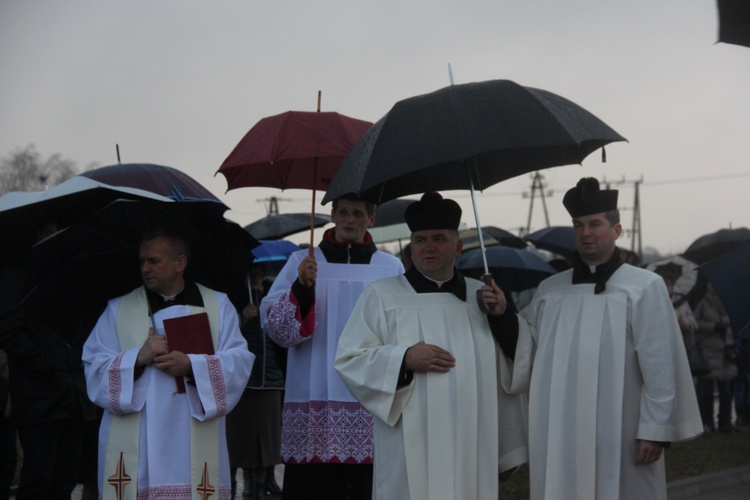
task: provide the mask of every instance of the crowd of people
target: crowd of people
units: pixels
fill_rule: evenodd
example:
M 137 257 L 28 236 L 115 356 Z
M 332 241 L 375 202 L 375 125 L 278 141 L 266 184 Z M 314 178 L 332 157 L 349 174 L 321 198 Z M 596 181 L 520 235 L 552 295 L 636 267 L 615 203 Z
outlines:
M 664 451 L 672 443 L 715 432 L 734 433 L 750 422 L 750 342 L 736 340 L 717 294 L 708 283 L 694 301 L 673 292 L 679 273 L 666 267 L 654 273 L 626 262 L 616 244 L 622 232 L 616 190 L 601 189 L 597 180 L 586 177 L 564 195 L 563 204 L 572 219 L 577 251 L 569 267 L 543 281 L 519 312 L 494 280 L 481 281 L 462 275 L 453 264 L 464 248 L 458 232 L 462 211 L 456 202 L 431 192 L 409 205 L 404 217 L 412 236 L 404 260 L 378 249 L 367 229 L 375 223 L 375 206 L 351 194 L 333 201 L 331 221 L 318 246 L 293 253 L 277 276 L 268 276 L 262 264 L 252 266 L 243 303 L 184 277 L 192 258 L 189 241 L 180 232 L 161 227 L 142 235 L 138 252 L 143 286 L 110 301 L 86 340 L 73 344 L 17 307 L 28 286 L 24 263 L 4 263 L 0 291 L 0 409 L 0 500 L 8 498 L 17 464 L 16 444 L 23 450 L 15 498 L 68 499 L 77 483 L 85 483 L 84 498 L 213 498 L 358 499 L 498 499 L 499 484 L 528 462 L 532 499 L 666 498 Z M 275 468 L 284 463 L 283 483 L 276 483 Z

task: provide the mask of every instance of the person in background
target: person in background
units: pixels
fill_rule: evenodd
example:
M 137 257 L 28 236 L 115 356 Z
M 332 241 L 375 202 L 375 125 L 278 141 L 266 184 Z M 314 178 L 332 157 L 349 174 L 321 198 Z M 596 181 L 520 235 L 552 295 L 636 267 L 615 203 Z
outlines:
M 7 357 L 6 353 L 0 349 L 0 500 L 8 500 L 17 465 L 16 432 L 10 421 L 10 406 Z
M 367 499 L 371 495 L 373 450 L 372 431 L 372 416 L 356 401 L 333 368 L 333 360 L 340 334 L 360 294 L 366 285 L 374 280 L 403 274 L 403 267 L 398 258 L 377 249 L 368 230 L 375 222 L 375 207 L 352 194 L 333 201 L 331 219 L 335 226 L 325 232 L 312 258 L 306 249 L 292 254 L 261 304 L 261 321 L 267 334 L 280 346 L 288 348 L 288 357 L 282 423 L 282 460 L 286 464 L 283 485 L 283 498 L 298 500 L 323 498 L 330 500 L 350 498 Z
M 512 382 L 507 388 L 511 393 L 529 393 L 529 438 L 531 499 L 593 499 L 616 498 L 667 499 L 663 450 L 670 442 L 692 438 L 703 431 L 682 336 L 664 280 L 653 272 L 622 263 L 616 243 L 622 232 L 616 190 L 602 190 L 595 178 L 584 178 L 564 195 L 563 202 L 572 219 L 577 250 L 573 268 L 547 278 L 540 284 L 531 303 L 517 315 L 505 315 L 502 335 L 511 337 L 501 344 L 506 355 L 514 354 Z M 506 350 L 509 340 L 518 338 L 515 350 Z
M 259 305 L 267 293 L 271 283 L 266 278 L 263 264 L 257 263 L 252 266 L 249 279 L 249 290 L 251 301 L 242 309 L 240 329 L 249 349 L 256 357 L 247 386 L 237 405 L 227 416 L 227 441 L 232 480 L 232 498 L 236 491 L 236 470 L 243 469 L 243 480 L 242 497 L 262 500 L 267 493 L 274 496 L 281 496 L 281 490 L 275 480 L 274 469 L 280 458 L 281 432 L 281 407 L 283 401 L 285 350 L 267 338 L 260 325 Z
M 89 400 L 86 393 L 81 354 L 84 339 L 77 338 L 69 332 L 57 330 L 49 319 L 28 313 L 19 305 L 30 289 L 29 267 L 23 255 L 10 262 L 3 262 L 0 278 L 0 348 L 7 354 L 10 380 L 11 422 L 16 427 L 23 456 L 19 484 L 15 495 L 16 499 L 68 499 L 76 485 L 81 463 L 86 422 L 96 420 L 96 408 Z M 36 234 L 38 242 L 59 230 L 57 223 L 49 222 L 40 227 Z
M 715 389 L 718 393 L 718 430 L 722 433 L 739 432 L 732 422 L 732 403 L 733 397 L 732 380 L 738 375 L 737 360 L 727 356 L 727 352 L 733 352 L 734 340 L 728 317 L 719 297 L 712 285 L 709 282 L 704 295 L 693 312 L 698 323 L 696 334 L 696 341 L 702 344 L 703 351 L 710 373 L 698 377 L 696 385 L 697 396 L 705 433 L 711 433 L 717 431 L 715 415 Z

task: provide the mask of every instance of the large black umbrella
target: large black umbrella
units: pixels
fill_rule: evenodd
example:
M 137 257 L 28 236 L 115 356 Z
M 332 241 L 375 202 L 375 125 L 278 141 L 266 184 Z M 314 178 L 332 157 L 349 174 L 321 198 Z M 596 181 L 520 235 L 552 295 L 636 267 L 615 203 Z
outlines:
M 108 300 L 128 292 L 141 284 L 137 255 L 140 233 L 154 228 L 166 227 L 175 229 L 185 236 L 191 247 L 191 257 L 185 274 L 186 278 L 226 293 L 234 300 L 243 300 L 245 276 L 251 266 L 253 258 L 251 250 L 260 243 L 238 225 L 223 218 L 226 206 L 211 201 L 155 202 L 118 200 L 84 220 L 34 245 L 31 255 L 31 264 L 33 289 L 21 303 L 24 309 L 62 332 L 72 340 L 87 336 Z
M 136 164 L 117 164 L 98 168 L 84 172 L 80 175 L 114 186 L 126 186 L 145 190 L 171 198 L 177 201 L 196 200 L 211 200 L 219 202 L 218 198 L 197 181 L 182 171 L 172 167 L 143 163 Z
M 686 250 L 682 255 L 687 259 L 698 264 L 703 264 L 709 260 L 729 251 L 747 241 L 750 240 L 750 229 L 742 227 L 743 228 L 725 229 L 721 229 L 715 232 L 704 235 L 695 240 Z
M 553 252 L 571 261 L 577 249 L 572 226 L 551 226 L 536 231 L 524 237 L 525 240 L 532 243 L 535 247 Z
M 750 242 L 748 241 L 718 257 L 707 262 L 698 268 L 713 285 L 730 319 L 734 334 L 750 340 Z
M 547 91 L 523 86 L 507 80 L 494 80 L 446 87 L 440 90 L 400 101 L 359 139 L 336 173 L 323 200 L 323 204 L 347 193 L 357 193 L 367 200 L 377 203 L 407 195 L 431 191 L 470 189 L 473 197 L 475 188 L 482 190 L 499 182 L 524 173 L 555 166 L 578 163 L 595 150 L 611 142 L 626 140 L 598 118 L 569 100 Z
M 750 47 L 750 2 L 746 0 L 718 0 L 719 34 L 718 41 L 722 42 Z
M 336 173 L 323 200 L 324 204 L 351 191 L 377 203 L 411 194 L 433 191 L 474 188 L 481 190 L 518 175 L 549 167 L 578 163 L 595 150 L 613 141 L 625 141 L 623 137 L 589 112 L 569 100 L 547 91 L 522 86 L 508 80 L 495 80 L 446 87 L 440 90 L 400 101 L 359 139 Z
M 286 214 L 270 214 L 247 225 L 244 229 L 256 238 L 260 240 L 273 240 L 278 239 L 310 229 L 311 223 L 311 217 L 314 217 L 314 227 L 322 227 L 331 221 L 330 216 L 326 215 L 314 214 L 314 216 L 309 213 L 290 213 Z
M 541 281 L 558 272 L 540 257 L 532 252 L 526 250 L 500 245 L 494 245 L 486 248 L 486 256 L 488 265 L 491 272 L 501 289 L 517 292 L 538 286 Z M 483 272 L 483 261 L 480 247 L 464 252 L 456 261 L 456 267 L 465 274 L 474 277 L 480 277 Z

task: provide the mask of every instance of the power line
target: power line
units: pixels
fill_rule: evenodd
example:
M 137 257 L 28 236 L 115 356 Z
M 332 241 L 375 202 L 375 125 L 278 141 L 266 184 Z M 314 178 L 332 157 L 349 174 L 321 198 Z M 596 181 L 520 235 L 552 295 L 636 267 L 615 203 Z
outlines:
M 735 174 L 731 174 L 711 176 L 663 180 L 646 182 L 645 180 L 640 183 L 641 187 L 648 186 L 654 186 L 692 183 L 696 182 L 717 181 L 741 178 L 750 177 L 750 173 L 739 173 Z M 519 196 L 523 197 L 526 192 L 524 191 L 507 191 L 509 192 L 491 193 L 482 193 L 482 197 L 496 197 Z M 452 198 L 466 198 L 470 197 L 469 195 L 457 194 Z M 556 191 L 552 185 L 551 191 Z M 609 181 L 613 182 L 617 181 Z

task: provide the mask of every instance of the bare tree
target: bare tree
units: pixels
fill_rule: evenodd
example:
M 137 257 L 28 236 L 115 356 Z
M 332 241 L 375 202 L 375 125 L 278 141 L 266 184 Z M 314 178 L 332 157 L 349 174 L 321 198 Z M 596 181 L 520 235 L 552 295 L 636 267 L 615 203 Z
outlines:
M 43 160 L 32 143 L 23 148 L 11 153 L 8 157 L 0 159 L 0 195 L 13 191 L 39 191 L 47 187 L 52 187 L 77 174 L 78 170 L 76 163 L 71 160 L 62 158 L 60 154 L 51 155 L 47 160 Z

